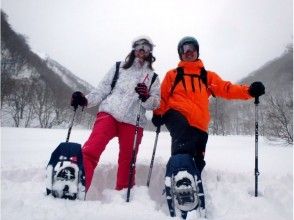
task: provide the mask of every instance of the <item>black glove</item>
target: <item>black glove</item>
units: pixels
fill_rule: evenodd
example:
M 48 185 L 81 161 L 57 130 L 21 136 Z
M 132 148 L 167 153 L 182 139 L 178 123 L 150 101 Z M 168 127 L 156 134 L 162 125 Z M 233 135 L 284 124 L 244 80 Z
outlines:
M 155 127 L 159 127 L 164 124 L 163 120 L 161 115 L 159 115 L 153 114 L 152 120 L 152 124 L 153 123 Z
M 84 95 L 84 94 L 79 91 L 77 91 L 72 94 L 71 102 L 71 106 L 72 106 L 76 109 L 78 108 L 78 104 L 79 105 L 83 107 L 87 106 L 88 102 Z
M 249 90 L 250 91 L 248 91 L 251 96 L 254 97 L 258 97 L 264 94 L 265 94 L 265 87 L 262 82 L 256 81 L 258 82 L 254 82 L 250 85 Z
M 144 102 L 150 97 L 150 96 L 147 86 L 146 87 L 145 83 L 138 83 L 136 87 L 135 86 L 135 90 L 139 95 L 139 99 L 143 100 L 141 101 Z

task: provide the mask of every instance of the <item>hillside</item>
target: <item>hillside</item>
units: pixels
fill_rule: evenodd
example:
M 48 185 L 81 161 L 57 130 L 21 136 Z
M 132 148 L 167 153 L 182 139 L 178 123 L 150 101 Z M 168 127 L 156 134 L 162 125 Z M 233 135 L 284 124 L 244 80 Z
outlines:
M 268 137 L 269 138 L 279 137 L 284 139 L 285 143 L 292 144 L 293 142 L 293 47 L 291 44 L 282 55 L 273 60 L 268 62 L 257 70 L 252 72 L 246 77 L 239 81 L 240 84 L 244 83 L 248 85 L 255 81 L 262 81 L 266 89 L 266 94 L 260 98 L 260 104 L 258 105 L 259 113 L 259 122 L 260 134 Z M 254 134 L 255 110 L 254 100 L 245 102 L 243 101 L 225 101 L 218 98 L 217 99 L 211 98 L 211 104 L 212 122 L 210 128 L 211 133 L 224 135 L 231 134 Z
M 251 73 L 245 78 L 239 81 L 242 83 L 249 83 L 255 81 L 263 81 L 265 85 L 268 92 L 277 91 L 281 89 L 291 91 L 293 90 L 293 46 L 288 46 L 288 47 L 281 56 L 278 57 L 273 60 L 268 62 L 261 67 L 257 70 Z
M 50 68 L 56 74 L 57 74 L 66 85 L 70 86 L 71 89 L 75 91 L 82 91 L 86 93 L 91 91 L 91 90 L 95 88 L 87 82 L 81 79 L 74 74 L 66 68 L 59 63 L 53 59 L 49 57 L 46 57 L 44 60 L 48 68 Z
M 1 75 L 1 86 L 2 126 L 31 127 L 48 127 L 65 126 L 67 123 L 71 114 L 71 110 L 69 105 L 72 92 L 78 90 L 85 92 L 89 92 L 93 87 L 88 83 L 77 77 L 67 69 L 53 59 L 48 57 L 44 59 L 40 57 L 30 49 L 24 36 L 15 32 L 7 21 L 7 17 L 3 11 L 1 11 Z M 90 115 L 84 118 L 84 123 L 79 119 L 79 123 L 83 124 L 88 127 L 92 118 Z

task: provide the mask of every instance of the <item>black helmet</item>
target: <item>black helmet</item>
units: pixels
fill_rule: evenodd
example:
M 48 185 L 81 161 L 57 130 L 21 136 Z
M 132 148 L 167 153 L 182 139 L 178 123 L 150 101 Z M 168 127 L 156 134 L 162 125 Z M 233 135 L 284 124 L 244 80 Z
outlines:
M 197 58 L 199 57 L 199 46 L 198 42 L 195 38 L 190 36 L 187 36 L 183 38 L 179 41 L 178 46 L 178 53 L 181 60 L 181 55 L 183 52 L 183 45 L 186 44 L 191 44 L 195 46 L 196 50 L 198 55 Z

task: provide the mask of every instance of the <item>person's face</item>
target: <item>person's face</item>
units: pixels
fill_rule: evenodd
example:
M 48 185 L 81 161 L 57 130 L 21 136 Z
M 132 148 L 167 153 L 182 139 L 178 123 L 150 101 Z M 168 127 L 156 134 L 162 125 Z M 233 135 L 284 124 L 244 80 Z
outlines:
M 135 57 L 139 58 L 141 60 L 145 60 L 149 55 L 151 53 L 152 47 L 151 45 L 145 42 L 140 43 L 139 41 L 139 43 L 135 45 L 134 49 L 135 53 Z
M 192 44 L 184 44 L 182 48 L 182 52 L 181 57 L 183 61 L 195 61 L 197 59 L 198 55 L 197 51 L 194 45 Z
M 136 58 L 139 58 L 141 60 L 145 60 L 149 55 L 149 53 L 147 53 L 143 50 L 135 50 L 135 54 L 134 52 Z

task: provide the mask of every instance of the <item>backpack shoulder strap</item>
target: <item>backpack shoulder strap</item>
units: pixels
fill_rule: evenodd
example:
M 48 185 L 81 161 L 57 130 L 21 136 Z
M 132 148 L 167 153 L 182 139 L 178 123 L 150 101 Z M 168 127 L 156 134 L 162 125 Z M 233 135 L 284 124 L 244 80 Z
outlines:
M 154 71 L 154 74 L 153 74 L 149 88 L 149 92 L 150 90 L 152 85 L 155 81 L 158 75 L 158 73 L 157 75 Z
M 200 73 L 200 77 L 201 81 L 205 84 L 206 88 L 208 87 L 207 76 L 207 72 L 204 67 L 202 67 Z
M 203 66 L 201 69 L 200 78 L 205 85 L 207 90 L 209 90 L 212 96 L 215 97 L 216 97 L 212 90 L 208 87 L 207 72 Z
M 184 87 L 186 90 L 186 87 L 184 77 L 184 72 L 182 67 L 178 67 L 176 70 L 177 71 L 174 83 L 171 89 L 171 96 L 173 93 L 175 88 L 180 81 L 182 81 Z
M 120 63 L 122 62 L 116 62 L 116 68 L 115 72 L 111 85 L 111 89 L 110 93 L 111 93 L 116 84 L 117 81 L 119 76 L 119 71 Z

